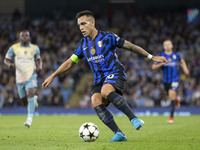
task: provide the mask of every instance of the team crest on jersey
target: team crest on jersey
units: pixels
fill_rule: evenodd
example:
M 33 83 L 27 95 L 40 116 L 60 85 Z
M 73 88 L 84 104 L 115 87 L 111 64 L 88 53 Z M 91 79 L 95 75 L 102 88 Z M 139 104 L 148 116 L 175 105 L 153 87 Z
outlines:
M 34 55 L 33 51 L 30 52 L 32 56 Z
M 176 59 L 176 55 L 173 55 L 173 58 Z
M 171 62 L 172 60 L 173 59 L 169 58 L 168 61 Z
M 93 55 L 97 52 L 96 51 L 93 47 L 91 50 L 91 54 Z
M 102 47 L 103 43 L 102 41 L 98 41 L 98 46 L 101 47 Z
M 27 55 L 27 51 L 24 51 L 24 54 Z

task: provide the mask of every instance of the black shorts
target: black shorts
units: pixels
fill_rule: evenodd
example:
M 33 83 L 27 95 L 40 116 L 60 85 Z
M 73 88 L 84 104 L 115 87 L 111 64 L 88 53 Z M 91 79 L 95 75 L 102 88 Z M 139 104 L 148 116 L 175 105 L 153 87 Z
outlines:
M 101 91 L 102 87 L 106 84 L 111 84 L 115 89 L 118 94 L 122 95 L 125 82 L 126 82 L 126 78 L 124 78 L 123 74 L 118 73 L 114 73 L 112 74 L 111 74 L 105 78 L 99 83 L 93 85 L 92 88 L 91 92 L 91 96 L 95 93 L 101 93 Z
M 170 89 L 175 91 L 178 92 L 179 83 L 177 80 L 176 82 L 166 83 L 164 83 L 164 86 L 165 90 L 167 93 L 167 95 Z

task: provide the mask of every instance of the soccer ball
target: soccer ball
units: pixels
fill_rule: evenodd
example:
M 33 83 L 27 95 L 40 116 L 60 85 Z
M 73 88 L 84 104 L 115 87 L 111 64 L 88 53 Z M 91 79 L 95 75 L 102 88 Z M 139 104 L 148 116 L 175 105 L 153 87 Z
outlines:
M 79 129 L 79 135 L 82 140 L 86 142 L 91 142 L 95 141 L 98 137 L 99 135 L 99 131 L 98 127 L 94 124 L 90 122 L 87 122 L 82 125 L 81 126 Z

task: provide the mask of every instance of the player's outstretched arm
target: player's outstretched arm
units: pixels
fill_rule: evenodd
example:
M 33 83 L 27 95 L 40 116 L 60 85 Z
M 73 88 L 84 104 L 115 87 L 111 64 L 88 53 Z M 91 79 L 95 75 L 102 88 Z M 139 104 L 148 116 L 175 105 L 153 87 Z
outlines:
M 157 64 L 154 64 L 152 65 L 152 69 L 155 70 L 159 68 L 165 64 L 166 63 L 161 63 Z
M 189 71 L 185 61 L 186 60 L 182 59 L 180 61 L 180 66 L 181 66 L 183 70 L 186 75 L 189 75 Z
M 71 58 L 70 58 L 64 62 L 59 68 L 46 79 L 45 80 L 42 84 L 43 89 L 44 88 L 49 86 L 52 82 L 55 77 L 67 71 L 71 68 L 72 68 L 73 65 L 77 63 L 73 62 Z
M 153 60 L 155 62 L 167 63 L 167 61 L 165 57 L 161 56 L 154 56 L 150 54 L 142 48 L 125 40 L 124 45 L 123 43 L 123 48 L 130 51 L 138 54 L 141 55 L 146 58 Z

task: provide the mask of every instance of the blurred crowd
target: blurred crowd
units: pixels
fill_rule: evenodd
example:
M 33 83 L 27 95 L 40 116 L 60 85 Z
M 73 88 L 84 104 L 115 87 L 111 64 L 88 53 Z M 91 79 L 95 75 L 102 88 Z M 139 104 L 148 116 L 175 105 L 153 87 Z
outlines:
M 91 72 L 86 60 L 83 60 L 73 67 L 71 71 L 55 78 L 49 89 L 41 89 L 42 82 L 66 60 L 73 54 L 73 52 L 82 36 L 76 24 L 75 20 L 69 20 L 64 17 L 57 19 L 53 17 L 43 17 L 35 18 L 23 17 L 14 13 L 11 19 L 0 17 L 0 49 L 1 53 L 0 58 L 0 108 L 5 107 L 18 107 L 20 103 L 15 82 L 15 71 L 10 69 L 3 64 L 4 57 L 9 47 L 18 40 L 18 35 L 21 29 L 28 29 L 31 34 L 32 43 L 39 46 L 43 63 L 43 69 L 38 75 L 38 83 L 39 87 L 38 91 L 39 99 L 40 106 L 66 106 L 69 100 L 80 80 L 82 75 L 86 73 Z M 180 53 L 185 60 L 190 71 L 190 76 L 185 76 L 180 69 L 181 78 L 178 95 L 181 99 L 181 104 L 189 106 L 200 106 L 200 84 L 199 80 L 200 76 L 200 23 L 190 24 L 187 23 L 186 11 L 154 12 L 148 12 L 140 13 L 129 7 L 124 11 L 116 11 L 114 8 L 102 15 L 97 14 L 96 27 L 100 29 L 114 32 L 125 39 L 140 46 L 149 52 L 155 55 L 163 51 L 162 43 L 166 39 L 172 39 L 174 46 L 174 50 Z M 162 73 L 160 70 L 152 71 L 151 67 L 152 62 L 134 54 L 118 48 L 117 53 L 120 60 L 125 67 L 128 78 L 124 91 L 124 97 L 132 107 L 149 107 L 160 106 L 164 107 L 169 105 L 162 83 Z M 85 95 L 80 100 L 79 107 L 90 107 L 90 93 L 92 81 L 86 84 Z

